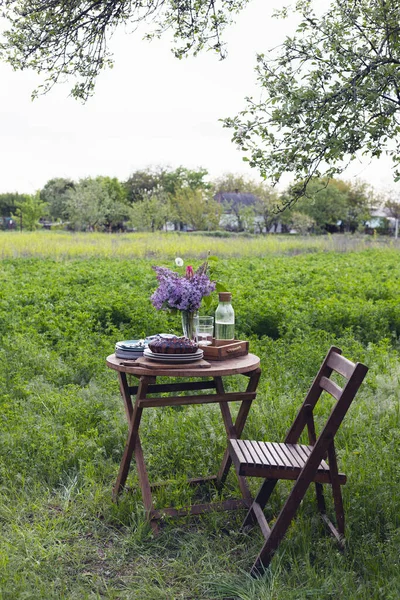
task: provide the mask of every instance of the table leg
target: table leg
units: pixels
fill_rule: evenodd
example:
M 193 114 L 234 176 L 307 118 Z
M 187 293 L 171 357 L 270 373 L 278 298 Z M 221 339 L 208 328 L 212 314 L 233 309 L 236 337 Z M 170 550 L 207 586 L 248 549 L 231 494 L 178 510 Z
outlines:
M 113 498 L 115 501 L 121 492 L 125 484 L 127 478 L 132 457 L 136 447 L 136 442 L 138 438 L 138 432 L 143 409 L 139 405 L 141 399 L 145 398 L 149 382 L 147 376 L 141 376 L 139 382 L 138 390 L 134 407 L 132 408 L 132 412 L 129 423 L 129 432 L 123 455 L 120 466 L 119 472 L 113 492 Z M 129 411 L 129 404 L 132 405 L 129 393 L 126 387 L 122 385 L 121 390 L 126 408 L 128 414 Z
M 228 437 L 232 439 L 238 439 L 242 434 L 252 402 L 252 400 L 246 400 L 241 403 L 237 417 L 233 425 L 230 412 L 228 407 L 230 422 L 226 421 L 225 420 L 222 403 L 220 404 L 225 426 L 227 430 Z M 232 461 L 228 449 L 226 449 L 218 474 L 217 479 L 218 484 L 222 485 L 225 481 L 232 463 Z M 261 373 L 260 368 L 250 373 L 250 378 L 245 392 L 255 392 L 257 388 Z
M 152 520 L 152 518 L 154 511 L 154 507 L 152 499 L 151 488 L 144 460 L 143 452 L 139 436 L 137 434 L 135 446 L 135 458 L 141 490 L 143 502 L 146 512 L 147 519 L 149 520 L 154 534 L 158 534 L 158 526 L 156 521 Z
M 133 407 L 128 385 L 126 373 L 122 372 L 118 372 L 118 376 L 120 391 L 122 397 L 124 402 L 124 406 L 128 423 L 130 423 L 133 411 Z

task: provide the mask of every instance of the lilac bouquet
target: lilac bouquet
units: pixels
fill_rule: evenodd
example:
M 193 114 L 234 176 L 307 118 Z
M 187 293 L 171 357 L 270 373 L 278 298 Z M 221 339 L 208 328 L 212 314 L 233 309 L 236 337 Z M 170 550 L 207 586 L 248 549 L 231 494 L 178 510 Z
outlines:
M 216 282 L 210 280 L 207 274 L 208 265 L 206 260 L 195 272 L 191 266 L 187 266 L 185 274 L 181 275 L 165 267 L 152 266 L 156 273 L 159 285 L 156 291 L 152 294 L 151 299 L 152 304 L 158 309 L 172 309 L 194 313 L 199 310 L 203 297 L 208 296 L 216 289 Z M 175 262 L 179 266 L 183 265 L 183 260 L 177 258 Z

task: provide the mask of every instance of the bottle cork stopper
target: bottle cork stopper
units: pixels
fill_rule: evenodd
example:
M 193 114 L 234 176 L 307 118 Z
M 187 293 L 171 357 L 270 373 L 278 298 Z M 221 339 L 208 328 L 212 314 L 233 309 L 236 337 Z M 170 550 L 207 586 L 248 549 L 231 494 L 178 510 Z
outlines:
M 232 297 L 232 294 L 229 292 L 219 292 L 219 301 L 222 302 L 230 302 Z

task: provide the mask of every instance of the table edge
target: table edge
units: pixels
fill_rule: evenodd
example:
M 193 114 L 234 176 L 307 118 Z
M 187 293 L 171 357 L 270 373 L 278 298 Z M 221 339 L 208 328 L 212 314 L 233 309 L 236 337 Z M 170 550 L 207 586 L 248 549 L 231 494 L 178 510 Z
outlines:
M 146 369 L 145 367 L 133 364 L 131 365 L 120 364 L 125 360 L 116 358 L 114 353 L 105 358 L 107 367 L 115 371 L 137 375 L 177 377 L 210 377 L 249 373 L 254 371 L 260 368 L 260 357 L 250 353 L 242 357 L 234 358 L 221 361 L 207 361 L 211 363 L 211 368 L 195 368 L 190 365 L 185 365 L 180 369 L 168 369 L 168 367 L 157 369 Z M 249 364 L 249 359 L 254 359 Z

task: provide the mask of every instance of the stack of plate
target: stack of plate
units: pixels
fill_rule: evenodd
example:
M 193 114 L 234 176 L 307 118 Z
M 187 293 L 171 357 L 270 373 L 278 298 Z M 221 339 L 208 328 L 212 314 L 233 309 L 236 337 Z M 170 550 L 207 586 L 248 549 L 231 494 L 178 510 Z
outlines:
M 197 361 L 203 358 L 203 350 L 199 349 L 193 353 L 179 353 L 172 354 L 162 353 L 153 353 L 150 349 L 146 348 L 143 353 L 144 357 L 148 359 L 153 361 L 167 363 L 172 364 L 185 363 L 189 363 Z
M 117 358 L 132 360 L 135 360 L 143 355 L 144 351 L 148 346 L 148 342 L 155 336 L 149 336 L 144 339 L 134 340 L 121 341 L 116 343 L 115 350 L 115 354 Z

